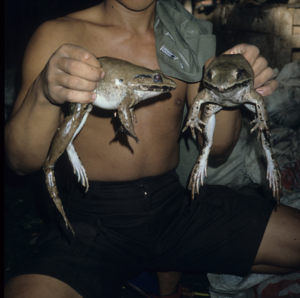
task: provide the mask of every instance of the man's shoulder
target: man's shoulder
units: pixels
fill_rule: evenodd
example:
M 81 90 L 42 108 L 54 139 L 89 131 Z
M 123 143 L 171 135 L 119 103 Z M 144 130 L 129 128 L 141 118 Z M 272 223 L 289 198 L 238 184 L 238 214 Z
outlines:
M 36 32 L 36 34 L 40 37 L 44 36 L 47 37 L 52 38 L 59 39 L 60 36 L 67 36 L 71 37 L 80 33 L 77 31 L 81 31 L 84 27 L 84 21 L 74 18 L 67 16 L 53 20 L 50 20 L 45 22 L 41 25 L 39 27 Z
M 97 11 L 97 6 L 95 6 L 90 8 L 80 11 L 72 13 L 63 17 L 52 20 L 47 21 L 44 23 L 37 29 L 36 34 L 39 37 L 47 37 L 50 39 L 54 38 L 58 41 L 61 37 L 64 40 L 80 38 L 85 31 L 88 30 L 89 25 L 100 25 L 99 15 L 98 15 Z M 98 18 L 97 20 L 97 14 Z

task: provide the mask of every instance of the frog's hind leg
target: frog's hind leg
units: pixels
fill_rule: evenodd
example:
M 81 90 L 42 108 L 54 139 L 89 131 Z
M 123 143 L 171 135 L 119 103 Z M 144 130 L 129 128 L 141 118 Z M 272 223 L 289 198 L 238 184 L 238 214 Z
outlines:
M 120 121 L 121 121 L 122 125 L 116 132 L 116 133 L 120 132 L 124 132 L 128 135 L 132 137 L 139 144 L 139 140 L 134 130 L 134 122 L 137 122 L 137 119 L 135 115 L 131 106 L 133 101 L 132 94 L 128 93 L 118 106 L 118 113 Z
M 194 199 L 194 194 L 199 192 L 200 184 L 203 185 L 204 183 L 204 177 L 207 177 L 207 164 L 208 158 L 213 141 L 213 135 L 214 133 L 216 120 L 215 113 L 222 109 L 222 106 L 211 104 L 207 104 L 205 107 L 201 117 L 201 120 L 206 124 L 202 132 L 203 145 L 201 153 L 198 158 L 192 170 L 190 179 L 188 189 L 191 189 L 192 199 Z
M 70 228 L 74 236 L 75 236 L 75 233 L 71 225 L 66 216 L 61 200 L 58 194 L 56 182 L 54 172 L 54 166 L 52 167 L 48 166 L 50 167 L 45 168 L 44 166 L 44 170 L 46 177 L 46 181 L 47 187 L 51 197 L 53 200 L 57 208 L 63 217 L 64 220 L 66 225 L 66 228 Z
M 57 208 L 63 217 L 67 228 L 69 227 L 74 235 L 74 231 L 66 216 L 61 200 L 58 193 L 54 172 L 54 167 L 57 160 L 65 150 L 69 140 L 64 139 L 64 128 L 69 126 L 72 121 L 72 117 L 70 116 L 65 118 L 60 127 L 54 136 L 50 148 L 49 152 L 43 165 L 43 169 L 45 174 L 46 182 L 47 189 Z
M 60 198 L 58 192 L 54 174 L 54 167 L 56 162 L 61 155 L 65 150 L 68 145 L 72 139 L 74 134 L 79 126 L 84 115 L 86 109 L 86 105 L 77 104 L 74 113 L 66 117 L 63 121 L 55 134 L 51 143 L 49 151 L 45 161 L 43 165 L 43 169 L 46 177 L 46 184 L 50 195 L 59 211 L 62 215 L 66 224 L 66 228 L 70 227 L 71 231 L 75 236 L 75 233 L 65 214 L 63 206 Z

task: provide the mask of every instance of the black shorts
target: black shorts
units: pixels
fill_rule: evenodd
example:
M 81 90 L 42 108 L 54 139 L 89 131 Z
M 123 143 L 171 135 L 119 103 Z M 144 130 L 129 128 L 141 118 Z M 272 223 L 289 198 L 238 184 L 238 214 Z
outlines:
M 174 170 L 163 175 L 124 182 L 90 182 L 90 190 L 86 193 L 77 183 L 69 182 L 67 199 L 64 204 L 67 215 L 76 233 L 75 237 L 68 231 L 66 231 L 62 220 L 59 225 L 51 224 L 39 238 L 32 251 L 16 271 L 15 275 L 26 274 L 41 274 L 54 277 L 68 284 L 85 298 L 106 297 L 117 297 L 116 293 L 121 283 L 145 270 L 156 271 L 177 271 L 223 273 L 243 276 L 248 274 L 256 255 L 274 204 L 264 198 L 241 195 L 235 191 L 223 186 L 201 186 L 199 195 L 191 203 Z

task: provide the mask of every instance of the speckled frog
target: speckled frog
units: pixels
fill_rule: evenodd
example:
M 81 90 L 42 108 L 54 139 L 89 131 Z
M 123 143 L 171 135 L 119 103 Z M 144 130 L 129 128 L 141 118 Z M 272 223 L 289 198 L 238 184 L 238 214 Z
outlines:
M 105 72 L 104 78 L 99 81 L 96 89 L 97 97 L 93 104 L 85 104 L 75 103 L 70 104 L 70 115 L 64 119 L 54 136 L 47 156 L 43 166 L 46 177 L 46 184 L 49 192 L 56 206 L 64 218 L 67 228 L 69 227 L 74 235 L 76 235 L 66 216 L 60 199 L 59 197 L 54 174 L 54 167 L 57 160 L 66 149 L 68 156 L 77 177 L 87 191 L 89 187 L 87 175 L 83 165 L 77 154 L 73 145 L 73 141 L 82 128 L 88 116 L 92 109 L 93 105 L 105 109 L 113 110 L 116 109 L 122 126 L 116 132 L 124 132 L 138 143 L 140 142 L 134 130 L 134 125 L 137 121 L 133 108 L 137 103 L 165 92 L 168 92 L 176 88 L 176 83 L 162 74 L 160 70 L 152 70 L 132 64 L 126 61 L 107 57 L 102 57 L 98 59 Z
M 251 130 L 251 134 L 255 129 L 258 129 L 258 140 L 261 139 L 262 144 L 267 160 L 267 178 L 269 181 L 269 186 L 273 191 L 273 195 L 277 200 L 278 205 L 282 193 L 281 174 L 273 153 L 271 148 L 268 116 L 263 96 L 256 92 L 253 87 L 254 81 L 254 74 L 251 66 L 242 54 L 228 55 L 223 54 L 211 62 L 205 71 L 203 80 L 205 88 L 195 97 L 188 116 L 186 125 L 183 130 L 184 131 L 190 126 L 194 138 L 196 138 L 194 129 L 196 128 L 202 133 L 203 143 L 203 148 L 192 170 L 188 188 L 192 190 L 192 199 L 194 199 L 194 194 L 199 192 L 200 183 L 203 186 L 204 178 L 207 177 L 207 162 L 212 143 L 215 126 L 215 114 L 224 107 L 233 107 L 243 104 L 256 115 L 255 119 L 251 123 L 255 124 Z M 201 105 L 208 103 L 204 108 L 201 118 L 201 121 L 198 117 Z M 200 125 L 204 126 L 203 130 Z

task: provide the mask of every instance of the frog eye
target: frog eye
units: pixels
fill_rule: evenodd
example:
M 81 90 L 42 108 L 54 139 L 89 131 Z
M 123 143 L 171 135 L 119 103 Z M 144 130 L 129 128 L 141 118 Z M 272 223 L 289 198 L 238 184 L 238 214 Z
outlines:
M 238 79 L 242 79 L 243 77 L 243 71 L 245 70 L 236 69 L 236 78 Z
M 119 79 L 119 82 L 122 83 L 123 81 L 123 79 Z
M 159 74 L 155 74 L 153 77 L 153 81 L 156 83 L 161 83 L 163 80 L 161 75 Z
M 212 78 L 212 74 L 211 70 L 209 70 L 206 75 L 208 78 L 209 79 L 211 80 Z

